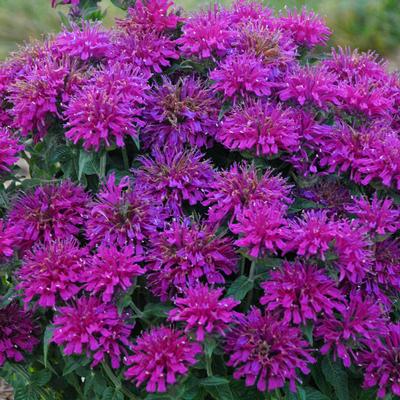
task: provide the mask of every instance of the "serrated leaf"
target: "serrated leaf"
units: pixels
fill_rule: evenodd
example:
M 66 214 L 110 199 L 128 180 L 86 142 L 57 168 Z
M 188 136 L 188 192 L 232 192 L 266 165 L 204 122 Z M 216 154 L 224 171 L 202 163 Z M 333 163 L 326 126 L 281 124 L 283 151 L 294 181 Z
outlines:
M 31 378 L 31 382 L 35 385 L 42 387 L 44 386 L 51 380 L 52 374 L 50 370 L 43 369 L 43 370 L 33 373 Z
M 235 280 L 232 284 L 227 291 L 227 297 L 231 296 L 235 298 L 235 299 L 239 301 L 243 300 L 249 291 L 253 289 L 254 285 L 254 282 L 250 281 L 246 276 L 241 276 Z
M 337 362 L 333 362 L 329 356 L 323 358 L 322 365 L 322 371 L 326 379 L 334 388 L 338 400 L 350 400 L 348 385 L 348 377 L 342 366 Z
M 211 395 L 213 399 L 218 400 L 235 400 L 237 399 L 232 392 L 228 384 L 224 384 L 226 385 L 210 386 L 206 386 L 205 388 L 207 392 Z
M 121 392 L 116 389 L 108 387 L 103 393 L 102 400 L 124 400 L 124 396 Z
M 143 317 L 146 318 L 153 317 L 166 318 L 168 315 L 168 313 L 173 307 L 169 305 L 165 304 L 158 303 L 158 304 L 154 303 L 150 303 L 145 306 L 143 313 Z
M 306 396 L 306 400 L 331 400 L 330 398 L 316 389 L 309 387 L 304 388 L 304 389 Z
M 84 366 L 90 363 L 89 359 L 83 356 L 79 357 L 67 357 L 65 363 L 65 365 L 63 371 L 63 376 L 65 376 L 73 372 L 77 369 L 82 366 Z
M 210 376 L 200 380 L 200 384 L 203 386 L 215 386 L 229 384 L 229 380 L 225 379 L 227 378 L 216 376 Z
M 78 178 L 80 181 L 83 175 L 83 174 L 90 175 L 92 175 L 99 174 L 100 168 L 99 164 L 100 162 L 96 153 L 90 152 L 86 152 L 86 151 L 82 149 L 79 154 L 78 169 Z

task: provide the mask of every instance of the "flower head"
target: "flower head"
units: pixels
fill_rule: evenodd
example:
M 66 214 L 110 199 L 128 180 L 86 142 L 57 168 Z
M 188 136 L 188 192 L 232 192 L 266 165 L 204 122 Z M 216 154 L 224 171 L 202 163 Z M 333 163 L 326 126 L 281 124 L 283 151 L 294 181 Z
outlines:
M 142 261 L 143 257 L 135 255 L 133 246 L 125 246 L 120 249 L 113 244 L 103 244 L 97 248 L 96 254 L 91 257 L 81 279 L 84 283 L 84 289 L 94 296 L 101 295 L 101 298 L 104 303 L 110 302 L 115 294 L 119 290 L 127 291 L 133 284 L 133 278 L 144 273 L 144 269 L 137 263 Z
M 232 321 L 235 314 L 233 308 L 240 303 L 232 298 L 221 298 L 224 289 L 212 289 L 204 285 L 199 285 L 187 288 L 184 292 L 183 297 L 176 297 L 174 300 L 175 308 L 169 312 L 169 320 L 176 322 L 184 322 L 186 325 L 185 332 L 195 331 L 197 341 L 204 341 L 206 333 L 208 335 L 216 333 L 225 337 L 225 332 Z
M 18 232 L 14 225 L 8 225 L 4 220 L 0 219 L 0 261 L 5 257 L 10 257 L 13 255 L 14 249 L 13 251 L 15 245 L 18 241 L 18 236 L 17 238 Z
M 53 324 L 55 328 L 53 333 L 52 342 L 64 346 L 63 351 L 65 355 L 84 354 L 89 357 L 93 357 L 92 367 L 106 359 L 107 355 L 111 360 L 111 364 L 113 368 L 119 368 L 122 355 L 126 353 L 126 348 L 130 347 L 129 337 L 133 326 L 126 324 L 124 316 L 119 315 L 116 307 L 112 305 L 102 303 L 98 298 L 94 297 L 87 298 L 83 297 L 76 299 L 73 304 L 59 308 L 54 320 Z
M 175 292 L 183 291 L 186 287 L 195 285 L 202 281 L 212 284 L 221 284 L 225 282 L 224 275 L 231 275 L 236 269 L 237 260 L 232 239 L 216 234 L 216 229 L 207 224 L 198 224 L 187 219 L 181 222 L 176 221 L 167 226 L 164 231 L 153 237 L 148 254 L 148 267 L 150 272 L 148 279 L 150 289 L 163 300 L 170 298 Z
M 319 322 L 315 329 L 315 337 L 322 339 L 324 343 L 320 350 L 322 354 L 326 354 L 332 351 L 335 359 L 338 357 L 342 360 L 345 367 L 350 367 L 352 360 L 357 362 L 357 352 L 365 346 L 374 346 L 377 340 L 377 336 L 385 332 L 386 328 L 386 322 L 378 305 L 368 298 L 364 299 L 359 293 L 350 293 L 350 299 L 340 311 L 338 315 L 328 315 Z
M 236 368 L 233 376 L 236 380 L 244 377 L 246 386 L 252 386 L 256 384 L 259 391 L 271 391 L 283 387 L 288 380 L 291 391 L 296 391 L 296 381 L 300 381 L 296 369 L 307 375 L 310 371 L 308 364 L 316 361 L 310 354 L 310 350 L 306 341 L 302 339 L 301 329 L 294 327 L 270 314 L 262 314 L 259 309 L 253 308 L 248 314 L 237 318 L 237 324 L 227 338 L 226 350 L 230 357 L 227 365 Z
M 340 291 L 336 286 L 335 282 L 326 276 L 322 271 L 311 265 L 305 265 L 298 262 L 292 264 L 285 262 L 282 269 L 277 271 L 272 272 L 268 280 L 261 285 L 265 292 L 260 301 L 261 304 L 266 305 L 266 311 L 282 312 L 285 322 L 292 322 L 295 324 L 306 324 L 308 320 L 316 321 L 318 316 L 321 314 L 333 316 L 334 310 L 343 310 L 343 296 Z
M 143 125 L 138 117 L 142 114 L 142 107 L 145 103 L 147 97 L 146 92 L 148 88 L 147 83 L 148 75 L 141 73 L 138 69 L 131 66 L 116 63 L 97 72 L 88 83 L 77 92 L 71 100 L 65 112 L 65 116 L 67 120 L 65 136 L 75 143 L 82 141 L 85 149 L 92 149 L 99 150 L 101 146 L 110 146 L 115 143 L 118 147 L 123 147 L 126 137 L 137 138 L 136 125 Z
M 59 184 L 54 184 L 38 187 L 32 192 L 19 197 L 15 202 L 9 214 L 9 224 L 15 227 L 18 233 L 18 244 L 20 248 L 25 249 L 30 247 L 36 242 L 48 242 L 60 239 L 67 239 L 78 235 L 86 217 L 87 210 L 88 196 L 80 186 L 77 186 L 68 181 L 64 181 Z
M 275 203 L 285 209 L 292 201 L 290 197 L 291 188 L 284 179 L 279 176 L 272 175 L 273 170 L 267 170 L 263 176 L 259 177 L 254 166 L 245 164 L 233 164 L 231 168 L 216 175 L 215 180 L 210 185 L 206 200 L 203 204 L 208 206 L 209 219 L 211 223 L 220 223 L 229 215 L 232 221 L 251 203 L 257 200 L 272 204 Z
M 271 22 L 273 13 L 271 9 L 264 7 L 260 1 L 246 0 L 234 0 L 230 10 L 228 16 L 230 24 L 234 26 L 247 24 L 253 21 L 258 21 L 262 22 L 266 25 Z
M 17 137 L 13 135 L 10 131 L 4 128 L 0 128 L 0 173 L 3 171 L 10 171 L 10 167 L 16 163 L 18 159 L 18 153 L 24 149 L 24 146 L 20 145 Z
M 214 96 L 213 92 L 208 88 L 199 80 L 193 77 L 185 77 L 174 84 L 166 78 L 161 86 L 156 87 L 150 94 L 149 99 L 148 106 L 144 112 L 144 117 L 146 124 L 143 129 L 143 133 L 142 137 L 146 147 L 157 145 L 161 147 L 168 146 L 172 147 L 181 146 L 187 143 L 195 147 L 209 146 L 212 142 L 213 138 L 218 130 L 218 115 L 220 106 L 219 102 Z
M 4 308 L 0 308 L 0 368 L 8 360 L 19 362 L 23 361 L 24 357 L 23 352 L 32 352 L 34 348 L 39 342 L 37 338 L 38 333 L 38 326 L 33 320 L 31 312 L 23 311 L 15 301 Z
M 17 276 L 19 281 L 17 288 L 23 291 L 23 299 L 25 303 L 29 303 L 33 300 L 38 299 L 38 304 L 43 307 L 54 307 L 59 299 L 66 301 L 74 297 L 80 290 L 79 284 L 85 269 L 85 258 L 87 255 L 87 251 L 80 248 L 76 240 L 71 239 L 67 239 L 36 245 L 24 255 L 22 266 L 17 272 Z
M 182 214 L 182 207 L 185 200 L 192 206 L 204 200 L 206 191 L 213 180 L 214 176 L 214 172 L 208 160 L 203 160 L 203 154 L 196 150 L 179 151 L 167 148 L 162 149 L 156 147 L 153 151 L 154 158 L 144 157 L 140 159 L 142 166 L 134 172 L 136 176 L 136 184 L 145 190 L 148 194 L 150 198 L 155 198 L 158 203 L 162 203 L 177 216 Z
M 278 249 L 282 250 L 285 248 L 288 237 L 287 221 L 281 208 L 273 204 L 272 205 L 259 200 L 250 203 L 250 205 L 237 215 L 237 223 L 231 223 L 230 228 L 232 232 L 241 236 L 234 242 L 237 246 L 249 248 L 249 255 L 256 258 L 268 252 L 276 254 Z
M 191 343 L 182 331 L 167 327 L 162 326 L 153 328 L 149 331 L 144 333 L 138 338 L 132 348 L 133 355 L 128 357 L 126 361 L 128 368 L 125 374 L 126 377 L 135 381 L 137 387 L 146 382 L 146 391 L 151 393 L 154 392 L 167 392 L 167 386 L 175 384 L 177 375 L 185 375 L 188 371 L 189 367 L 197 362 L 196 357 L 201 351 L 201 346 L 196 343 Z
M 290 110 L 284 109 L 280 106 L 275 104 L 258 101 L 244 106 L 234 108 L 224 119 L 221 123 L 221 126 L 215 138 L 231 150 L 255 150 L 257 155 L 274 155 L 281 151 L 286 151 L 291 152 L 297 150 L 299 146 L 299 131 L 295 120 Z
M 115 175 L 111 174 L 101 188 L 95 201 L 90 207 L 91 211 L 86 224 L 85 232 L 91 246 L 94 246 L 101 243 L 113 243 L 120 246 L 124 246 L 130 243 L 134 246 L 137 254 L 140 254 L 144 252 L 143 243 L 150 233 L 154 233 L 156 229 L 161 223 L 163 219 L 162 213 L 156 204 L 143 195 L 141 189 L 133 185 L 129 177 L 122 178 L 120 182 L 116 183 Z

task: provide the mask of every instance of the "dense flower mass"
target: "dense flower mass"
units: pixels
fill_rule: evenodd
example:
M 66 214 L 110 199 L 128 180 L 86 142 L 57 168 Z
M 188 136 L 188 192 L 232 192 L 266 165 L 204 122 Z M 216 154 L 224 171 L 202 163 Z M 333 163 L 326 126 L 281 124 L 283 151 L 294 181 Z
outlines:
M 307 342 L 302 339 L 301 331 L 297 328 L 291 327 L 286 323 L 278 320 L 269 314 L 262 314 L 259 309 L 253 308 L 247 316 L 241 316 L 237 318 L 237 325 L 227 338 L 227 344 L 226 349 L 230 357 L 228 365 L 234 367 L 235 371 L 233 375 L 235 379 L 245 378 L 246 387 L 256 385 L 259 391 L 271 391 L 283 387 L 288 380 L 291 391 L 296 391 L 296 383 L 299 379 L 296 369 L 307 375 L 310 371 L 308 364 L 316 362 L 310 353 Z
M 51 340 L 56 344 L 64 346 L 63 350 L 66 355 L 83 354 L 89 357 L 93 358 L 92 367 L 109 357 L 113 368 L 118 368 L 122 357 L 126 351 L 125 349 L 130 347 L 129 337 L 133 326 L 127 324 L 123 317 L 119 315 L 116 307 L 112 305 L 102 303 L 98 298 L 94 297 L 89 298 L 81 297 L 75 300 L 73 304 L 59 308 L 57 314 L 54 319 L 54 332 Z
M 272 272 L 268 280 L 261 285 L 265 292 L 260 300 L 261 304 L 265 304 L 268 311 L 275 311 L 282 312 L 284 322 L 292 322 L 295 324 L 306 324 L 307 320 L 312 320 L 316 321 L 319 314 L 332 316 L 335 310 L 343 310 L 344 306 L 342 303 L 343 297 L 341 293 L 335 286 L 335 282 L 330 279 L 320 270 L 310 265 L 295 264 L 285 263 L 282 270 Z
M 196 343 L 191 343 L 182 331 L 172 329 L 163 326 L 151 329 L 149 332 L 145 332 L 138 338 L 132 349 L 133 355 L 128 357 L 126 361 L 128 368 L 126 372 L 126 377 L 135 381 L 137 387 L 146 382 L 146 390 L 151 393 L 154 392 L 167 392 L 167 386 L 174 384 L 179 376 L 187 373 L 189 367 L 197 362 L 196 357 L 201 351 L 201 347 Z
M 38 326 L 32 318 L 32 313 L 22 310 L 16 302 L 14 302 L 3 308 L 0 308 L 0 368 L 7 361 L 11 361 L 20 362 L 24 360 L 24 352 L 30 353 L 39 342 L 38 337 L 39 331 Z
M 234 317 L 236 314 L 232 309 L 240 303 L 229 297 L 221 299 L 223 289 L 212 289 L 206 286 L 200 285 L 199 286 L 189 287 L 184 293 L 184 297 L 177 297 L 174 301 L 176 308 L 170 311 L 169 316 L 170 320 L 176 322 L 180 321 L 186 323 L 185 331 L 189 332 L 194 330 L 198 341 L 203 341 L 206 335 L 217 333 L 224 336 L 229 323 L 233 322 Z
M 16 398 L 120 399 L 179 398 L 255 398 L 255 387 L 267 398 L 291 397 L 287 390 L 297 391 L 297 398 L 378 398 L 400 396 L 399 354 L 400 238 L 400 79 L 376 53 L 340 48 L 326 51 L 331 32 L 319 15 L 307 9 L 275 11 L 260 0 L 233 0 L 230 6 L 213 4 L 189 14 L 169 0 L 112 0 L 108 6 L 123 9 L 113 28 L 102 22 L 106 11 L 101 0 L 53 0 L 48 3 L 61 8 L 63 26 L 59 32 L 21 47 L 0 65 L 0 375 L 14 382 Z

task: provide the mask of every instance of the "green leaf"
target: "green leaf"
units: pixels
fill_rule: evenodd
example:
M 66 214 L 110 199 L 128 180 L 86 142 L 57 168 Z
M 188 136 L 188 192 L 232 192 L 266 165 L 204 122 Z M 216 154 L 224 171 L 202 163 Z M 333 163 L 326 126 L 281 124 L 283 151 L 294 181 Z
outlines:
M 323 358 L 322 365 L 322 371 L 327 381 L 333 386 L 338 399 L 339 400 L 350 400 L 348 384 L 348 377 L 342 366 L 337 362 L 333 362 L 329 356 Z
M 248 292 L 252 290 L 254 285 L 254 282 L 250 281 L 246 276 L 241 276 L 235 280 L 229 288 L 227 292 L 227 297 L 231 296 L 240 301 L 244 299 Z
M 99 175 L 100 171 L 100 161 L 97 154 L 92 152 L 87 152 L 82 149 L 79 154 L 78 169 L 78 179 L 81 180 L 83 174 L 88 175 L 95 175 L 95 174 Z
M 33 373 L 31 378 L 31 382 L 35 385 L 42 387 L 44 386 L 51 380 L 52 374 L 50 370 L 43 369 L 43 370 Z
M 111 0 L 111 3 L 115 5 L 117 7 L 123 10 L 127 10 L 129 7 L 134 5 L 135 4 L 135 0 Z
M 51 326 L 47 326 L 44 332 L 43 341 L 43 349 L 44 361 L 44 365 L 47 369 L 48 363 L 48 352 L 51 338 L 52 338 L 54 327 L 50 325 Z
M 302 327 L 303 334 L 304 334 L 311 345 L 312 347 L 313 343 L 313 334 L 314 326 L 313 322 L 309 321 L 308 321 L 306 325 Z
M 124 400 L 124 396 L 123 393 L 122 393 L 116 389 L 108 387 L 103 393 L 102 400 Z
M 235 400 L 237 399 L 233 394 L 229 386 L 230 385 L 224 384 L 226 385 L 210 386 L 206 386 L 205 388 L 207 392 L 211 395 L 213 399 L 218 400 Z
M 90 359 L 89 359 L 84 356 L 80 356 L 82 357 L 67 357 L 65 363 L 64 369 L 63 372 L 63 376 L 70 374 L 80 367 L 86 365 L 90 363 Z
M 204 342 L 204 352 L 206 356 L 206 357 L 211 358 L 214 351 L 217 346 L 217 343 L 215 339 L 210 337 L 207 337 Z
M 329 397 L 317 390 L 311 387 L 307 387 L 304 389 L 306 396 L 306 400 L 331 400 Z
M 145 307 L 143 311 L 143 317 L 146 318 L 152 317 L 167 318 L 168 314 L 168 313 L 173 307 L 169 305 L 165 304 L 157 303 L 150 303 L 145 306 Z
M 200 380 L 200 384 L 203 386 L 217 386 L 222 385 L 229 384 L 229 380 L 228 380 L 225 378 L 217 376 L 210 376 Z

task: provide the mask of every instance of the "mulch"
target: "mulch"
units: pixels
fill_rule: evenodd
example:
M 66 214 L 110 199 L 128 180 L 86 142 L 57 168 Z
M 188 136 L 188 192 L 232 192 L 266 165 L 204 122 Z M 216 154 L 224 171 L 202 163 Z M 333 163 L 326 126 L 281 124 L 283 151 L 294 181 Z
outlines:
M 9 385 L 8 385 L 3 381 L 0 378 L 0 400 L 13 400 L 13 395 L 12 390 Z

